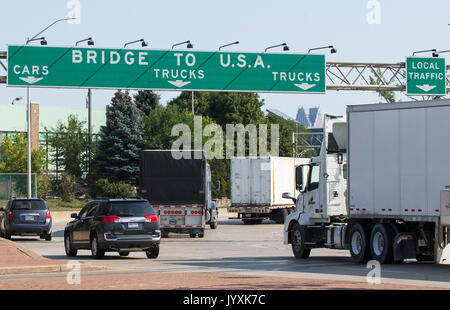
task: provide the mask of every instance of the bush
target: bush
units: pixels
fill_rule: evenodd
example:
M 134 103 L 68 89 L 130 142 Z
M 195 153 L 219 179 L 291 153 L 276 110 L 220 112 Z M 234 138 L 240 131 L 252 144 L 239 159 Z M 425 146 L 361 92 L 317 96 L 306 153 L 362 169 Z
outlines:
M 50 193 L 51 189 L 51 184 L 48 173 L 46 172 L 43 173 L 43 174 L 37 177 L 37 196 L 44 199 L 47 199 L 47 197 Z
M 99 179 L 96 183 L 96 195 L 99 196 L 111 198 L 131 198 L 136 197 L 135 191 L 133 186 L 122 181 L 110 183 L 107 179 Z
M 75 194 L 77 190 L 77 183 L 76 178 L 67 173 L 63 173 L 61 176 L 60 187 L 61 199 L 66 202 L 70 202 L 75 198 Z

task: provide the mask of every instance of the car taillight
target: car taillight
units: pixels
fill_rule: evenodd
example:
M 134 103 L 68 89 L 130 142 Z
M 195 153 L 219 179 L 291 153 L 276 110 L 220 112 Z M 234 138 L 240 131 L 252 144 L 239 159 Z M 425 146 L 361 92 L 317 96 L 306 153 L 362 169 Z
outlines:
M 150 221 L 151 222 L 158 222 L 158 216 L 153 214 L 154 215 L 146 215 L 145 218 L 146 219 Z
M 102 218 L 102 222 L 105 223 L 113 223 L 121 219 L 119 216 L 103 216 Z
M 8 213 L 8 219 L 11 220 L 13 219 L 13 214 L 10 210 Z
M 51 217 L 50 211 L 48 209 L 46 212 L 46 219 L 50 219 Z

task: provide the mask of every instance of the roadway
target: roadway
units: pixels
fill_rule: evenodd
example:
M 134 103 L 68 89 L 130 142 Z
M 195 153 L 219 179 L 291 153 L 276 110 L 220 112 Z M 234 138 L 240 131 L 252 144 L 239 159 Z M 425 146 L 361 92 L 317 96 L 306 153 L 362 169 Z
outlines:
M 317 281 L 345 281 L 367 285 L 367 276 L 369 269 L 364 265 L 353 263 L 347 250 L 313 249 L 308 260 L 298 260 L 293 257 L 290 246 L 283 245 L 283 226 L 269 221 L 259 225 L 243 225 L 241 221 L 228 219 L 225 213 L 220 218 L 218 230 L 207 230 L 203 239 L 192 239 L 185 235 L 172 235 L 168 238 L 162 239 L 159 259 L 149 261 L 143 252 L 130 253 L 130 257 L 120 257 L 116 252 L 107 253 L 103 260 L 95 260 L 90 255 L 90 251 L 79 251 L 76 260 L 113 268 L 95 272 L 99 275 L 114 273 L 124 275 L 150 273 L 189 273 L 202 272 L 220 274 L 236 274 L 247 276 L 274 277 L 278 278 Z M 418 263 L 413 259 L 402 264 L 394 265 L 381 265 L 381 284 L 412 285 L 422 288 L 450 288 L 450 266 L 425 263 Z M 64 251 L 63 231 L 66 220 L 56 219 L 53 225 L 53 240 L 49 242 L 29 237 L 13 237 L 13 240 L 47 258 L 58 260 L 68 260 Z M 24 276 L 0 276 L 0 280 L 19 279 Z

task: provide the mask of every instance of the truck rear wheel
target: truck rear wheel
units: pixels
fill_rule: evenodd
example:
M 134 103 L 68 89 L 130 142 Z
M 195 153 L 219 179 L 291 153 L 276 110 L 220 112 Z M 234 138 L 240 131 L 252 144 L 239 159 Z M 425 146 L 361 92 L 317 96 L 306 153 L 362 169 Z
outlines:
M 365 263 L 369 260 L 370 254 L 369 237 L 369 233 L 368 228 L 358 223 L 352 226 L 350 230 L 349 237 L 349 243 L 350 253 L 352 257 L 354 262 L 359 263 Z
M 293 227 L 291 231 L 292 249 L 294 254 L 296 258 L 301 259 L 305 259 L 309 257 L 311 250 L 312 249 L 307 248 L 304 242 L 305 242 L 306 233 L 306 229 L 304 226 L 300 226 L 297 222 Z
M 370 240 L 370 244 L 372 259 L 379 261 L 381 264 L 394 262 L 393 251 L 393 241 L 394 233 L 392 227 L 388 224 L 378 224 L 373 227 L 371 234 Z

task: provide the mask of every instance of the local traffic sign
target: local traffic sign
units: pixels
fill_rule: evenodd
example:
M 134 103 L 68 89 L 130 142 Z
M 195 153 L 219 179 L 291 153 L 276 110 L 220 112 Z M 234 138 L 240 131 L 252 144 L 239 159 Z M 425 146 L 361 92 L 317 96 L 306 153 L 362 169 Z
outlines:
M 281 92 L 304 93 L 325 93 L 325 55 L 278 53 L 252 53 L 180 50 L 114 49 L 96 48 L 33 46 L 8 46 L 8 86 L 39 87 L 136 89 L 171 90 L 228 91 Z
M 407 57 L 406 64 L 406 91 L 408 95 L 446 95 L 446 66 L 444 58 L 429 58 Z

